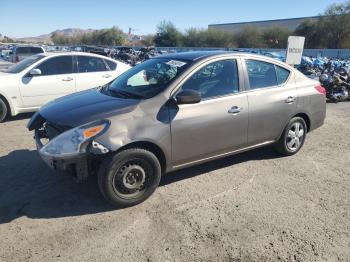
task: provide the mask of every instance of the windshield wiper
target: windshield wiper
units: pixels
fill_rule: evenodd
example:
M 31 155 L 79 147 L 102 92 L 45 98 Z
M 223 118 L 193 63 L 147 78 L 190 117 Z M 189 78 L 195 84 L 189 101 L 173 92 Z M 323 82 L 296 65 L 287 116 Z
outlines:
M 98 90 L 102 93 L 106 93 L 106 91 L 109 87 L 109 84 L 105 84 L 105 85 L 98 86 L 97 89 Z
M 147 97 L 138 94 L 132 93 L 122 90 L 119 90 L 109 89 L 107 90 L 114 95 L 118 96 L 117 97 L 126 98 L 143 99 Z

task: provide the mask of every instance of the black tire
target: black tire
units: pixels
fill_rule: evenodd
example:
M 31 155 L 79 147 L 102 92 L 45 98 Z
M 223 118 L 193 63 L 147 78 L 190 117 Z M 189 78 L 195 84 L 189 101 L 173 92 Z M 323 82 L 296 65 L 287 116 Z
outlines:
M 296 154 L 302 147 L 305 141 L 307 130 L 307 126 L 303 118 L 299 117 L 293 117 L 289 122 L 285 128 L 279 140 L 275 145 L 274 147 L 277 152 L 283 155 L 289 156 L 292 155 Z M 300 126 L 298 133 L 297 131 L 296 133 L 295 127 L 299 124 Z M 293 137 L 289 134 L 289 130 L 290 131 L 294 132 L 295 136 Z M 303 130 L 303 133 L 301 137 L 301 132 L 300 130 Z M 293 147 L 293 138 L 295 142 Z M 296 141 L 298 140 L 299 142 Z
M 1 97 L 0 98 L 0 123 L 4 122 L 8 117 L 10 112 L 9 107 L 6 101 Z
M 98 175 L 98 182 L 100 190 L 105 199 L 113 205 L 119 207 L 133 206 L 144 201 L 155 191 L 159 184 L 161 177 L 161 167 L 158 159 L 153 153 L 144 149 L 136 148 L 127 149 L 108 158 L 102 162 Z

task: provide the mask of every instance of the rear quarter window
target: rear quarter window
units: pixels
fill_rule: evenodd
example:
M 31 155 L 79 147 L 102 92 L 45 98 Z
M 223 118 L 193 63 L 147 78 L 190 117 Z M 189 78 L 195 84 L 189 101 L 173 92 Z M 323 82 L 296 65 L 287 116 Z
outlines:
M 289 77 L 290 73 L 290 71 L 286 69 L 276 65 L 275 68 L 276 66 L 276 73 L 277 77 L 278 85 L 281 85 L 285 83 Z
M 114 71 L 117 67 L 117 63 L 109 60 L 104 59 L 106 60 L 103 61 L 105 61 L 111 71 Z

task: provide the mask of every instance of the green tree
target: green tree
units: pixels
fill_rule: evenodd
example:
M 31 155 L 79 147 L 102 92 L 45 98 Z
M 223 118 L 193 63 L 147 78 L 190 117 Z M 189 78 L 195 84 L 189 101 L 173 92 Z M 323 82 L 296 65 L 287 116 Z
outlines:
M 70 36 L 65 36 L 56 32 L 51 34 L 51 39 L 54 44 L 59 44 L 63 45 L 70 44 L 82 44 L 105 45 L 123 45 L 126 40 L 125 34 L 117 27 L 113 27 L 109 29 L 96 30 L 92 32 L 86 33 Z
M 238 47 L 245 48 L 253 48 L 262 47 L 262 33 L 256 27 L 250 26 L 246 26 L 240 32 L 236 34 L 236 41 L 238 45 Z
M 327 46 L 325 45 L 327 45 L 322 37 L 318 24 L 318 22 L 312 21 L 308 19 L 307 19 L 298 26 L 295 30 L 293 34 L 297 36 L 304 36 L 305 38 L 305 48 L 322 48 Z
M 187 47 L 199 47 L 203 45 L 203 40 L 201 34 L 201 30 L 194 28 L 189 28 L 185 33 L 183 37 L 183 45 Z
M 262 31 L 262 37 L 263 41 L 262 45 L 267 47 L 270 48 L 286 48 L 287 46 L 288 38 L 292 33 L 293 32 L 286 28 L 275 26 Z
M 157 31 L 155 36 L 154 38 L 154 42 L 157 46 L 170 47 L 181 46 L 182 44 L 182 36 L 181 32 L 177 29 L 173 23 L 168 21 L 162 21 L 157 27 Z
M 156 37 L 152 34 L 147 34 L 149 35 L 144 36 L 141 42 L 142 42 L 143 45 L 148 46 L 153 46 L 154 44 L 154 37 Z
M 350 37 L 350 0 L 342 4 L 334 4 L 327 8 L 325 12 L 324 11 L 324 16 L 320 18 L 319 25 L 319 30 L 324 32 L 324 36 L 329 48 L 345 48 L 349 47 Z
M 11 43 L 15 42 L 13 39 L 5 35 L 4 35 L 2 39 L 0 39 L 0 42 L 7 43 Z
M 231 33 L 226 32 L 218 30 L 210 29 L 201 29 L 191 28 L 186 31 L 186 32 L 183 37 L 183 45 L 189 47 L 235 47 L 237 46 L 234 39 L 234 35 Z

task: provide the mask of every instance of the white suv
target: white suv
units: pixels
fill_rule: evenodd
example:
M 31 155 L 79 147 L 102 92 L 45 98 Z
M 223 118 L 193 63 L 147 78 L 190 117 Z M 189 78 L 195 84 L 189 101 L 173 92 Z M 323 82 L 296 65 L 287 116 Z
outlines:
M 0 72 L 0 122 L 4 121 L 9 115 L 14 116 L 20 113 L 37 111 L 43 105 L 59 97 L 84 90 L 104 85 L 111 81 L 118 76 L 130 68 L 130 66 L 121 62 L 102 56 L 88 53 L 78 52 L 68 52 L 66 53 L 47 53 L 39 54 L 29 57 L 7 69 L 5 72 Z

